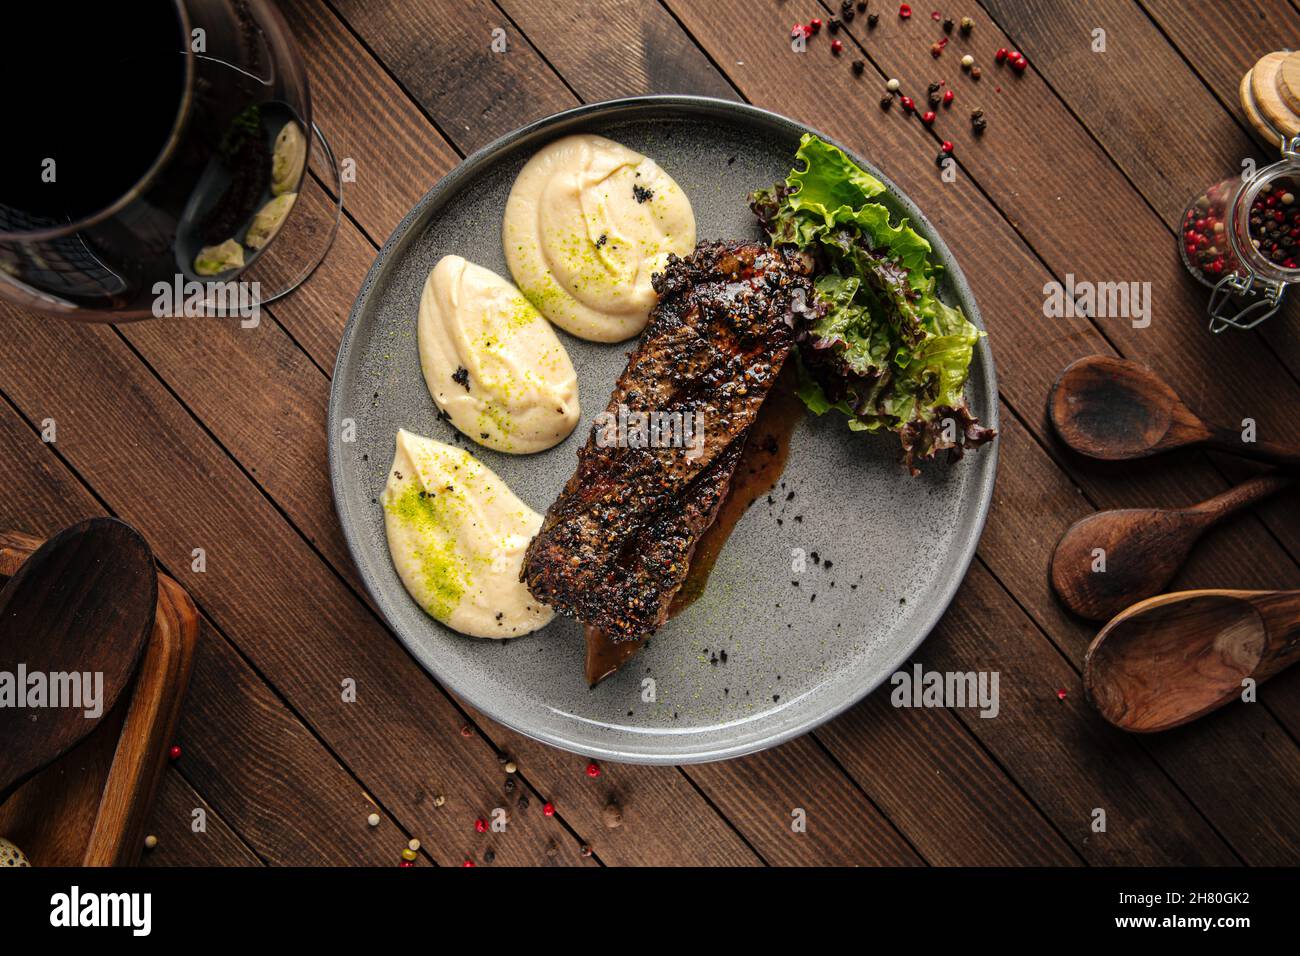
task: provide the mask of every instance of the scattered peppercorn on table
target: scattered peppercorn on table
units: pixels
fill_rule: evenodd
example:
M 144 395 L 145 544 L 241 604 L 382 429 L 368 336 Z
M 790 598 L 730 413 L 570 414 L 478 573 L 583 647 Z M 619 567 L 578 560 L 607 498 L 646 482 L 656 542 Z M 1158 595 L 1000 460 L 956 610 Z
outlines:
M 621 0 L 617 2 L 280 0 L 310 70 L 316 116 L 348 171 L 342 234 L 304 289 L 272 306 L 258 329 L 167 319 L 112 328 L 62 324 L 0 305 L 2 525 L 42 533 L 107 510 L 135 524 L 200 607 L 204 628 L 179 730 L 149 827 L 146 865 L 593 865 L 1296 864 L 1300 855 L 1300 671 L 1283 673 L 1242 702 L 1174 732 L 1138 739 L 1109 728 L 1084 698 L 1080 672 L 1095 626 L 1069 616 L 1048 592 L 1046 566 L 1060 533 L 1093 509 L 1190 504 L 1226 490 L 1250 469 L 1200 452 L 1115 471 L 1071 457 L 1057 444 L 1044 415 L 1048 390 L 1066 364 L 1087 354 L 1119 354 L 1148 364 L 1210 420 L 1254 423 L 1262 436 L 1300 440 L 1300 330 L 1293 302 L 1255 332 L 1208 332 L 1205 289 L 1183 266 L 1214 276 L 1215 223 L 1206 185 L 1279 158 L 1254 130 L 1295 110 L 1300 68 L 1285 52 L 1265 68 L 1285 81 L 1243 99 L 1264 55 L 1300 47 L 1300 11 L 1284 0 L 965 0 L 950 6 L 801 0 Z M 741 98 L 798 119 L 866 156 L 914 198 L 951 246 L 978 298 L 996 362 L 1002 397 L 999 484 L 980 550 L 951 608 L 913 660 L 927 671 L 999 675 L 997 716 L 969 707 L 899 707 L 889 685 L 809 735 L 750 757 L 680 768 L 615 765 L 553 750 L 493 722 L 443 691 L 402 648 L 370 603 L 341 539 L 324 462 L 328 379 L 349 307 L 379 246 L 421 195 L 463 157 L 513 129 L 581 103 L 651 92 Z M 1177 587 L 1300 588 L 1300 526 L 1284 494 L 1208 536 L 1175 582 Z M 1047 308 L 1054 290 L 1136 283 L 1146 307 L 1064 310 Z M 1255 208 L 1259 236 L 1293 249 L 1290 182 Z M 60 423 L 57 444 L 40 437 L 47 418 Z

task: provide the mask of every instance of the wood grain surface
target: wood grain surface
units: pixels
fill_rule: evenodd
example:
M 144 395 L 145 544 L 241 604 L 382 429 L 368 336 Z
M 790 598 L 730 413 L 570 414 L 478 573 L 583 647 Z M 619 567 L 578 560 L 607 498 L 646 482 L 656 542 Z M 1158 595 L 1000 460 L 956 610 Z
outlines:
M 1203 291 L 1185 275 L 1174 242 L 1183 205 L 1205 187 L 1269 157 L 1250 137 L 1235 104 L 1239 76 L 1264 52 L 1300 44 L 1300 14 L 1287 0 L 969 0 L 975 30 L 932 58 L 941 29 L 921 6 L 909 21 L 874 0 L 875 30 L 860 15 L 838 35 L 847 49 L 833 57 L 826 29 L 800 55 L 789 44 L 790 25 L 837 12 L 830 0 L 575 0 L 278 0 L 309 67 L 315 116 L 339 156 L 356 161 L 339 236 L 323 266 L 299 292 L 266 310 L 260 327 L 163 320 L 117 327 L 76 327 L 0 306 L 0 524 L 44 535 L 77 518 L 110 513 L 134 524 L 197 603 L 203 627 L 178 735 L 185 756 L 168 767 L 148 828 L 160 838 L 149 865 L 396 864 L 409 838 L 421 840 L 420 864 L 593 865 L 1297 864 L 1300 855 L 1300 671 L 1280 673 L 1258 695 L 1170 733 L 1137 737 L 1108 726 L 1085 701 L 1080 673 L 1096 626 L 1069 615 L 1050 594 L 1047 571 L 1054 544 L 1072 523 L 1097 509 L 1185 506 L 1219 494 L 1250 475 L 1253 467 L 1203 450 L 1119 465 L 1084 461 L 1057 443 L 1046 417 L 1047 391 L 1067 364 L 1089 354 L 1119 355 L 1148 365 L 1210 421 L 1255 420 L 1261 439 L 1300 442 L 1300 347 L 1294 303 L 1258 333 L 1210 336 Z M 484 718 L 436 684 L 405 651 L 367 600 L 336 523 L 325 462 L 328 382 L 349 307 L 378 248 L 413 203 L 464 156 L 521 125 L 584 102 L 667 91 L 740 99 L 797 118 L 861 151 L 913 197 L 948 241 L 979 301 L 998 369 L 1002 422 L 998 486 L 978 556 L 951 609 L 914 659 L 930 669 L 1000 673 L 1000 713 L 891 707 L 887 687 L 801 740 L 724 764 L 671 768 L 607 765 L 591 779 L 584 759 L 543 746 Z M 1173 582 L 1177 587 L 1300 588 L 1300 527 L 1291 493 L 1209 530 Z M 1044 286 L 1068 280 L 1145 282 L 1150 323 L 1099 315 L 1047 318 Z M 921 101 L 928 81 L 948 82 L 956 97 L 932 128 L 878 103 L 890 76 Z M 999 46 L 1023 50 L 1031 66 L 1019 76 L 992 61 Z M 476 834 L 473 822 L 501 807 L 510 815 L 506 833 Z M 954 142 L 955 176 L 949 182 L 934 161 L 942 139 Z M 984 73 L 977 83 L 957 63 L 968 51 Z M 976 137 L 968 115 L 982 107 L 989 127 Z M 58 421 L 58 442 L 41 441 L 45 420 Z M 1106 52 L 1093 52 L 1095 28 L 1105 29 Z M 356 681 L 355 703 L 340 695 L 345 680 Z M 508 50 L 490 50 L 499 28 Z

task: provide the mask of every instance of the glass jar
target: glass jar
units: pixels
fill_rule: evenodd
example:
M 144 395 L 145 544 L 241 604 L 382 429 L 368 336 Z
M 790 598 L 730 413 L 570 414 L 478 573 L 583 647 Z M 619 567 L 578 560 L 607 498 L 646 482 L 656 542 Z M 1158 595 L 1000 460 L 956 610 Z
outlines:
M 1279 310 L 1287 286 L 1300 280 L 1300 137 L 1284 145 L 1282 161 L 1212 185 L 1189 203 L 1180 224 L 1179 252 L 1191 276 L 1213 289 L 1208 308 L 1211 332 L 1219 333 L 1228 328 L 1251 329 Z

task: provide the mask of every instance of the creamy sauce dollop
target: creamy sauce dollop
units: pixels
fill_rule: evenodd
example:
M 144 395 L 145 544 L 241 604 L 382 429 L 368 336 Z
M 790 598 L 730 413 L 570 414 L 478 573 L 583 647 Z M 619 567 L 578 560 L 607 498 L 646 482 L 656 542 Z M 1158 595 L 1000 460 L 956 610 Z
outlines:
M 477 442 L 498 451 L 525 454 L 548 449 L 564 439 L 579 422 L 578 379 L 567 353 L 550 324 L 514 286 L 493 272 L 454 255 L 441 258 L 426 280 L 419 307 L 418 341 L 422 370 L 432 397 L 457 429 Z
M 603 342 L 621 341 L 640 334 L 657 299 L 651 284 L 652 273 L 662 270 L 670 253 L 684 256 L 694 249 L 697 231 L 690 202 L 676 182 L 652 160 L 605 137 L 584 134 L 565 137 L 546 146 L 530 159 L 515 181 L 507 203 L 503 226 L 503 243 L 508 266 L 521 291 L 550 320 L 576 337 Z
M 543 517 L 521 502 L 497 475 L 464 450 L 399 429 L 394 458 L 381 500 L 390 552 L 400 579 L 415 601 L 436 620 L 463 634 L 487 638 L 512 638 L 545 627 L 555 613 L 534 599 L 519 579 L 524 553 Z

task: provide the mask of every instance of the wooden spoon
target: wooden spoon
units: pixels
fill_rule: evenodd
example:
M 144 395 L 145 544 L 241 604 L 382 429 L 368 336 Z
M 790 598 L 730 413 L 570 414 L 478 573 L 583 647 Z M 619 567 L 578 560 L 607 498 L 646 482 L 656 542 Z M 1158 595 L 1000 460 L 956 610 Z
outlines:
M 1145 457 L 1178 448 L 1204 446 L 1249 458 L 1271 462 L 1288 469 L 1300 469 L 1300 447 L 1267 441 L 1243 442 L 1239 430 L 1207 424 L 1189 409 L 1170 386 L 1149 370 L 1133 362 L 1108 356 L 1091 356 L 1079 360 L 1067 367 L 1052 389 L 1049 399 L 1049 416 L 1061 440 L 1073 450 L 1088 457 L 1105 460 L 1125 460 Z
M 1196 505 L 1181 509 L 1124 509 L 1099 512 L 1080 519 L 1067 530 L 1058 543 L 1051 559 L 1050 580 L 1058 598 L 1074 613 L 1093 620 L 1107 620 L 1136 601 L 1161 593 L 1177 573 L 1197 540 L 1211 525 L 1295 483 L 1292 477 L 1269 474 L 1256 477 Z
M 117 519 L 95 518 L 71 526 L 50 539 L 31 556 L 0 591 L 0 681 L 7 681 L 15 697 L 0 708 L 0 803 L 24 781 L 86 737 L 110 711 L 131 678 L 153 623 L 157 598 L 157 577 L 150 548 L 135 530 Z M 99 700 L 92 705 L 97 680 L 87 686 L 82 676 L 79 706 L 50 706 L 55 683 L 49 680 L 45 706 L 17 706 L 30 700 L 31 675 L 86 675 L 103 674 Z M 25 673 L 23 701 L 16 698 L 20 672 Z
M 1246 677 L 1260 684 L 1300 658 L 1300 591 L 1255 591 L 1205 590 L 1166 594 L 1140 602 L 1109 621 L 1090 645 L 1084 665 L 1085 693 L 1105 719 L 1121 729 L 1138 732 L 1154 732 L 1177 727 L 1241 697 Z

